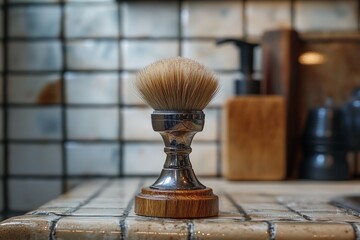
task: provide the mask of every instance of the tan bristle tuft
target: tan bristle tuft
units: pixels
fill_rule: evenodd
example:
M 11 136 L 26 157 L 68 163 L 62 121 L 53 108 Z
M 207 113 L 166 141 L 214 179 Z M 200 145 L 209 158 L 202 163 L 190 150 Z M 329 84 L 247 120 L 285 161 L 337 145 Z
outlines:
M 136 85 L 141 98 L 156 110 L 179 111 L 202 110 L 205 108 L 218 91 L 218 83 L 216 75 L 201 64 L 193 60 L 180 57 L 166 59 L 160 60 L 146 67 L 137 74 Z

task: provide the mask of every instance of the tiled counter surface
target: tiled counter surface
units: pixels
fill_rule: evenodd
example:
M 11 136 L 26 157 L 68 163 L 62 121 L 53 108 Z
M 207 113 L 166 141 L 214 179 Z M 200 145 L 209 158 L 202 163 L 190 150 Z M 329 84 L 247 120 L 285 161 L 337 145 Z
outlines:
M 349 194 L 360 193 L 360 182 L 241 182 L 230 182 L 220 179 L 205 179 L 201 181 L 206 185 L 213 188 L 220 198 L 220 215 L 215 218 L 178 220 L 141 217 L 135 215 L 133 197 L 139 191 L 140 187 L 151 184 L 154 180 L 132 178 L 115 180 L 99 180 L 86 183 L 35 210 L 30 212 L 25 215 L 12 218 L 0 223 L 0 239 L 139 239 L 279 239 L 353 239 L 360 239 L 360 215 L 353 211 L 335 206 L 328 201 L 334 197 Z

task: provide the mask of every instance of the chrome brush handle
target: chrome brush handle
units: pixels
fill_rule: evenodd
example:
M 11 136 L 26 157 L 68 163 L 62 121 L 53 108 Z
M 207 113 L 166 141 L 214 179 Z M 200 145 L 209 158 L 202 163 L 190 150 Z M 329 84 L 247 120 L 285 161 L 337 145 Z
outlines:
M 167 154 L 166 160 L 162 171 L 159 177 L 154 184 L 149 188 L 165 190 L 200 189 L 207 188 L 199 182 L 195 175 L 190 162 L 189 155 L 192 150 L 190 146 L 193 138 L 196 133 L 203 130 L 205 119 L 205 114 L 201 111 L 154 111 L 151 116 L 152 120 L 152 124 L 154 131 L 159 132 L 162 137 L 165 144 L 164 152 Z

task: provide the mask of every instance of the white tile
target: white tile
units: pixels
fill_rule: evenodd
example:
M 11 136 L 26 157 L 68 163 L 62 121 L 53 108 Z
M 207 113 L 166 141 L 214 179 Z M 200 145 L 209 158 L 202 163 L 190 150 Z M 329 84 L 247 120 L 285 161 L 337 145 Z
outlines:
M 119 110 L 116 108 L 88 109 L 70 108 L 67 111 L 67 133 L 69 139 L 119 139 Z
M 0 146 L 0 176 L 3 176 L 4 172 L 4 146 L 2 143 Z
M 124 23 L 123 25 L 124 37 L 176 37 L 178 34 L 178 24 L 179 19 L 178 14 L 178 7 L 176 1 L 153 1 L 149 2 L 143 1 L 138 2 L 138 1 L 133 2 L 129 1 L 124 3 L 123 19 Z
M 81 104 L 114 104 L 119 103 L 119 88 L 118 84 L 119 80 L 119 76 L 117 72 L 111 73 L 81 73 L 69 72 L 65 74 L 66 85 L 66 100 L 68 103 Z
M 10 179 L 8 183 L 9 195 L 9 209 L 15 211 L 28 211 L 38 207 L 43 204 L 53 199 L 58 196 L 61 192 L 61 180 L 45 179 Z
M 217 147 L 216 143 L 195 143 L 191 145 L 193 151 L 190 155 L 192 166 L 196 175 L 203 176 L 215 176 L 217 173 Z
M 247 26 L 246 24 L 247 34 L 250 36 L 260 37 L 264 32 L 264 31 L 281 28 L 288 28 L 291 26 L 290 5 L 290 0 L 274 1 L 263 1 L 248 1 L 246 4 L 246 13 L 245 11 L 246 20 Z
M 165 40 L 152 41 L 146 40 L 125 40 L 120 43 L 121 44 L 122 58 L 123 56 L 122 63 L 124 69 L 139 69 L 144 67 L 157 60 L 165 58 L 174 57 L 178 55 L 178 50 L 179 46 L 177 41 Z
M 146 105 L 142 99 L 137 95 L 137 91 L 134 84 L 134 80 L 136 79 L 136 74 L 128 72 L 123 72 L 121 75 L 121 95 L 122 103 L 128 105 Z
M 137 175 L 144 174 L 159 175 L 164 164 L 165 163 L 166 155 L 164 152 L 164 144 L 160 143 L 138 144 L 140 143 L 125 143 L 123 151 L 124 157 L 123 162 L 124 160 L 124 175 Z
M 117 42 L 112 40 L 74 40 L 68 42 L 66 46 L 67 52 L 67 66 L 69 69 L 80 70 L 117 70 L 119 67 L 119 48 Z
M 113 3 L 105 3 L 99 4 L 83 5 L 67 4 L 65 10 L 66 14 L 65 17 L 65 21 L 66 37 L 119 37 L 119 29 L 118 8 L 116 2 Z
M 166 156 L 164 152 L 164 144 L 158 143 L 138 144 L 140 143 L 128 143 L 124 145 L 124 173 L 127 175 L 138 175 L 142 174 L 155 175 L 159 175 L 165 162 Z M 196 143 L 191 145 L 193 151 L 190 155 L 191 162 L 193 166 L 195 173 L 199 175 L 216 175 L 216 161 L 217 157 L 216 150 L 216 144 L 210 144 Z
M 59 74 L 45 74 L 31 75 L 27 74 L 25 75 L 8 75 L 8 88 L 7 95 L 9 103 L 38 103 L 42 104 L 47 103 L 61 103 L 61 78 Z
M 54 235 L 56 239 L 94 239 L 102 239 L 113 240 L 122 239 L 122 234 L 119 222 L 122 220 L 118 217 L 101 217 L 97 216 L 96 218 L 88 217 L 75 216 L 71 216 L 60 219 L 56 225 L 56 231 Z M 101 210 L 98 210 L 98 213 L 95 215 L 101 214 Z M 95 210 L 89 210 L 92 211 L 97 211 Z
M 217 74 L 219 82 L 219 91 L 212 101 L 210 102 L 209 106 L 223 106 L 223 105 L 229 98 L 234 96 L 235 94 L 235 80 L 241 78 L 241 73 L 239 72 L 235 72 L 233 73 L 219 73 Z
M 119 172 L 119 144 L 107 143 L 109 144 L 85 144 L 69 143 L 66 145 L 67 157 L 67 173 L 70 175 L 117 175 Z
M 218 126 L 219 125 L 218 120 L 218 110 L 214 109 L 204 109 L 205 119 L 205 121 L 204 128 L 202 132 L 198 132 L 194 137 L 194 141 L 196 144 L 197 140 L 203 140 L 212 141 L 217 140 L 217 136 Z
M 8 149 L 9 153 L 9 174 L 20 175 L 51 175 L 60 176 L 62 173 L 62 167 L 61 144 L 10 144 Z
M 9 139 L 37 139 L 50 140 L 61 139 L 62 135 L 61 112 L 60 108 L 54 107 L 45 108 L 10 108 L 9 111 L 8 121 L 9 129 Z
M 58 37 L 60 34 L 61 14 L 61 10 L 59 5 L 49 6 L 18 6 L 9 8 L 9 22 L 8 20 L 9 36 L 12 37 Z
M 343 30 L 356 31 L 358 18 L 357 17 L 357 1 L 353 0 L 337 1 L 295 1 L 295 26 L 297 30 L 304 31 L 339 31 Z
M 160 134 L 154 131 L 152 127 L 151 119 L 151 115 L 154 109 L 144 108 L 125 108 L 122 110 L 123 116 L 123 134 L 122 138 L 125 140 L 155 140 L 162 141 Z
M 182 24 L 184 31 L 184 36 L 189 37 L 242 37 L 243 34 L 242 29 L 242 1 L 185 1 L 181 16 L 182 18 Z
M 55 40 L 48 41 L 42 40 L 44 41 L 34 41 L 30 42 L 20 41 L 11 41 L 8 46 L 9 54 L 7 59 L 10 71 L 11 70 L 61 70 L 62 64 L 62 58 L 61 45 L 59 41 Z
M 214 41 L 203 40 L 205 41 L 197 40 L 190 41 L 186 39 L 183 43 L 183 56 L 193 59 L 208 67 L 212 69 L 219 70 L 235 70 L 239 69 L 239 60 L 238 49 L 232 44 L 228 44 L 217 46 L 214 39 Z

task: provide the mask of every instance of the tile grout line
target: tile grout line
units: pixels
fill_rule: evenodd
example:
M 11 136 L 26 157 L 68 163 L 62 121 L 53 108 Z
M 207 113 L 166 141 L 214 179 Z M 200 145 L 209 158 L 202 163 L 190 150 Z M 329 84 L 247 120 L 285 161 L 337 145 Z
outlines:
M 194 234 L 195 232 L 193 220 L 190 220 L 188 221 L 187 222 L 188 238 L 188 240 L 195 240 L 195 236 Z
M 135 194 L 136 194 L 140 191 L 141 187 L 145 184 L 145 178 L 142 178 L 139 182 L 139 183 L 134 194 L 134 195 L 129 202 L 125 210 L 124 211 L 122 218 L 119 223 L 120 233 L 120 239 L 122 240 L 126 239 L 126 223 L 125 225 L 126 218 L 127 218 L 134 203 L 135 199 Z
M 354 222 L 348 222 L 348 224 L 350 224 L 353 229 L 355 237 L 355 240 L 360 240 L 360 230 L 358 226 L 357 225 L 356 226 Z
M 312 221 L 313 219 L 310 217 L 294 209 L 293 209 L 285 204 L 281 202 L 277 201 L 278 204 L 285 207 L 286 208 L 290 211 L 298 215 L 308 221 Z
M 267 223 L 268 227 L 268 232 L 269 240 L 275 240 L 276 238 L 276 230 L 274 224 L 270 221 L 264 221 Z
M 72 213 L 79 209 L 81 207 L 85 205 L 90 202 L 90 201 L 96 197 L 101 193 L 109 186 L 112 181 L 108 180 L 98 188 L 98 190 L 93 193 L 88 199 L 81 203 L 76 207 L 75 208 L 65 212 L 64 214 L 67 214 Z M 50 232 L 49 240 L 53 240 L 57 239 L 55 237 L 57 227 L 59 220 L 68 215 L 59 215 L 59 218 L 55 219 L 56 220 L 51 221 Z M 34 215 L 36 215 L 35 213 Z
M 276 203 L 286 208 L 290 211 L 298 215 L 308 221 L 312 221 L 313 219 L 310 217 L 294 209 L 293 209 L 286 204 L 276 199 Z M 263 194 L 266 195 L 268 194 Z
M 342 204 L 330 201 L 329 203 L 328 201 L 328 204 L 336 207 L 342 210 L 343 212 L 359 218 L 360 218 L 360 214 L 354 210 L 353 210 L 342 205 Z
M 236 208 L 239 212 L 241 214 L 242 214 L 245 219 L 245 221 L 250 221 L 251 219 L 251 218 L 247 212 L 238 204 L 236 202 L 228 193 L 225 193 L 224 195 Z

